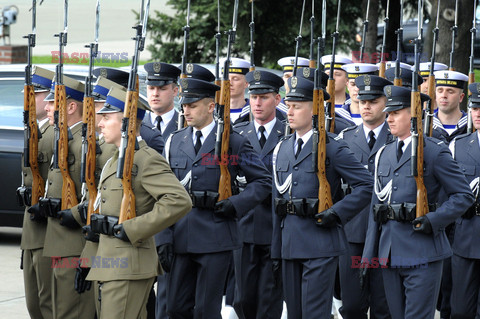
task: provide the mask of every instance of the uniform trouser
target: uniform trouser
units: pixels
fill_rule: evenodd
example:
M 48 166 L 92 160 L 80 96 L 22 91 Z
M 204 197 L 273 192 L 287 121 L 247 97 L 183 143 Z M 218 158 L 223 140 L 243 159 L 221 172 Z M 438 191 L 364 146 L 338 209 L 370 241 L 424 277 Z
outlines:
M 357 267 L 352 267 L 353 263 L 351 258 L 361 258 L 363 251 L 364 243 L 348 243 L 348 253 L 339 257 L 339 272 L 340 278 L 342 306 L 339 310 L 344 319 L 355 319 L 368 318 L 367 312 L 370 306 L 370 319 L 391 318 L 387 304 L 381 272 L 381 268 L 370 268 L 365 279 L 364 290 L 360 289 L 360 269 Z
M 453 284 L 451 304 L 451 316 L 453 319 L 458 318 L 480 318 L 480 296 L 479 292 L 480 288 L 480 259 L 474 259 L 464 258 L 457 255 L 452 255 L 452 269 L 454 270 L 452 273 Z
M 433 319 L 435 314 L 435 307 L 440 287 L 441 276 L 442 272 L 443 260 L 433 262 L 414 268 L 388 268 L 382 269 L 386 295 L 389 308 L 393 319 Z
M 53 318 L 52 305 L 52 293 L 51 288 L 53 272 L 52 271 L 52 263 L 50 257 L 43 257 L 43 248 L 30 250 L 26 249 L 23 253 L 23 270 L 25 293 L 26 303 L 29 314 L 32 319 L 41 318 L 46 319 Z
M 151 278 L 138 280 L 118 280 L 99 282 L 100 308 L 100 319 L 147 319 L 147 311 L 146 306 L 151 289 L 155 278 Z
M 451 257 L 447 257 L 449 258 L 444 259 L 441 283 L 439 297 L 437 304 L 437 308 L 440 312 L 440 318 L 449 318 L 451 314 L 451 304 L 452 282 L 452 270 Z M 453 243 L 455 228 L 454 223 L 446 226 L 445 232 L 451 246 Z
M 328 319 L 331 317 L 332 303 L 335 275 L 338 264 L 338 256 L 333 257 L 328 257 L 312 259 L 304 259 L 282 260 L 283 287 L 286 305 L 287 305 L 288 318 L 303 319 Z
M 224 292 L 225 296 L 225 304 L 231 306 L 233 306 L 236 290 L 236 280 L 234 264 L 233 255 L 230 258 L 225 286 Z M 239 250 L 234 250 L 237 251 Z
M 155 318 L 158 319 L 166 319 L 168 318 L 167 313 L 167 303 L 168 279 L 169 273 L 165 273 L 158 276 L 157 277 L 157 292 L 156 301 L 155 314 L 156 312 Z
M 184 254 L 176 254 L 173 262 L 168 284 L 169 290 L 167 304 L 167 310 L 171 319 L 184 318 L 207 319 L 221 319 L 221 314 L 222 298 L 229 264 L 231 256 L 231 251 L 225 251 L 224 252 L 197 254 L 190 253 Z
M 240 319 L 256 319 L 280 318 L 283 310 L 282 289 L 281 284 L 275 285 L 275 281 L 272 269 L 272 261 L 270 255 L 270 245 L 259 245 L 248 243 L 244 243 L 242 248 L 233 252 L 235 268 L 235 277 L 237 290 L 235 292 L 234 308 L 237 314 Z
M 76 271 L 76 267 L 72 266 L 78 263 L 78 257 L 62 257 L 56 264 L 53 270 L 52 290 L 53 310 L 54 318 L 63 319 L 75 318 L 82 319 L 87 319 L 94 318 L 95 314 L 95 304 L 93 289 L 87 290 L 81 294 L 77 293 L 74 288 L 74 282 Z

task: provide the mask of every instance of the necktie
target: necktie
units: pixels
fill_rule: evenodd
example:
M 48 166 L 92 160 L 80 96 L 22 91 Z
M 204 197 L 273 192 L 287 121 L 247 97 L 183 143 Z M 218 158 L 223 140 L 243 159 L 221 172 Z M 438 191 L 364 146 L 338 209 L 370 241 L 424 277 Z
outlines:
M 397 161 L 399 161 L 403 154 L 403 149 L 402 149 L 404 145 L 404 142 L 403 141 L 399 141 L 398 143 L 397 156 Z
M 157 123 L 156 125 L 157 129 L 161 132 L 161 127 L 160 123 L 162 122 L 162 118 L 161 116 L 157 116 L 156 119 Z
M 295 154 L 295 158 L 297 158 L 301 151 L 303 145 L 303 141 L 300 137 L 300 139 L 298 139 L 297 144 L 297 150 Z
M 370 149 L 370 151 L 373 147 L 376 141 L 374 132 L 372 131 L 374 130 L 371 130 L 368 135 L 369 135 L 369 140 L 368 145 Z
M 195 154 L 198 154 L 199 149 L 200 149 L 202 144 L 201 141 L 202 133 L 199 129 L 195 134 L 196 134 L 196 142 L 194 147 L 195 151 Z
M 261 136 L 259 140 L 260 146 L 263 148 L 266 142 L 266 138 L 264 134 L 265 130 L 265 127 L 264 126 L 260 126 L 258 129 L 258 132 L 259 130 Z

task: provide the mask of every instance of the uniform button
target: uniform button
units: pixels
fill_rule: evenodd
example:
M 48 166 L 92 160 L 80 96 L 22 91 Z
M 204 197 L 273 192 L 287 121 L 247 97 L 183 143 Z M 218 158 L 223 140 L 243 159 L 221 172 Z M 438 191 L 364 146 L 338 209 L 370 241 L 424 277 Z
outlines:
M 106 186 L 103 186 L 103 190 L 106 190 L 107 189 Z
M 24 176 L 27 176 L 26 172 L 25 174 L 24 172 Z
M 298 169 L 299 169 L 297 165 L 296 167 L 295 165 L 294 170 L 298 171 Z
M 396 186 L 392 188 L 394 189 L 392 190 L 397 190 L 399 188 Z
M 293 185 L 297 186 L 295 185 L 299 184 L 297 182 L 293 182 Z
M 374 160 L 372 159 L 368 161 L 370 162 L 368 163 L 374 163 Z
M 105 203 L 106 202 L 105 198 L 102 198 L 102 203 Z
M 399 176 L 399 173 L 397 172 L 393 175 L 398 176 Z
M 198 167 L 198 163 L 196 163 L 192 166 L 197 167 Z
M 194 176 L 193 179 L 196 180 L 199 178 L 196 176 Z
M 177 166 L 178 164 L 178 162 L 175 162 L 174 165 Z
M 392 204 L 396 204 L 397 202 L 396 201 L 392 201 Z
M 50 180 L 49 185 L 52 185 L 52 182 Z

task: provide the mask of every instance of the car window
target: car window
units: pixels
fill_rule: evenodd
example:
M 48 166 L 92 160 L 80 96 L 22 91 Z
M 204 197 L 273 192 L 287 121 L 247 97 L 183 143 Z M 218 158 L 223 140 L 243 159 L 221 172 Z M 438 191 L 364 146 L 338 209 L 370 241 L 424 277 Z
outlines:
M 21 92 L 23 88 L 24 84 L 24 78 L 10 78 L 8 79 L 0 79 L 0 127 L 6 127 L 4 126 L 23 128 L 23 114 L 24 94 Z

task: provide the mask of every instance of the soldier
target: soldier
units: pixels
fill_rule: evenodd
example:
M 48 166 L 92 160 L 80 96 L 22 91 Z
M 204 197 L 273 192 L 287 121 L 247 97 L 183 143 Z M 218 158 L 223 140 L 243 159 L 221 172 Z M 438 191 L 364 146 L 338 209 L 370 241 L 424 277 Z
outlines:
M 480 283 L 478 278 L 480 254 L 478 248 L 478 234 L 480 231 L 480 211 L 479 188 L 480 156 L 480 96 L 479 83 L 473 83 L 469 85 L 469 89 L 472 94 L 470 102 L 472 121 L 474 126 L 477 131 L 467 135 L 461 135 L 454 139 L 450 146 L 454 158 L 458 163 L 469 183 L 475 197 L 475 203 L 460 217 L 456 220 L 455 227 L 455 234 L 452 247 L 453 251 L 452 262 L 452 279 L 453 284 L 451 300 L 451 314 L 452 318 L 473 318 L 478 317 L 480 311 L 479 294 Z
M 400 74 L 399 76 L 402 82 L 402 86 L 411 90 L 412 84 L 412 76 L 414 68 L 415 67 L 406 66 L 408 67 L 400 67 Z M 394 67 L 387 69 L 385 72 L 385 78 L 393 83 L 395 78 L 395 67 Z M 423 81 L 421 75 L 417 74 L 417 83 L 422 83 Z
M 339 108 L 340 109 L 346 101 L 348 101 L 350 97 L 346 91 L 348 80 L 347 76 L 347 72 L 341 67 L 346 64 L 352 63 L 352 60 L 346 57 L 335 55 L 335 59 L 334 72 L 333 78 L 335 79 L 335 109 Z M 326 55 L 321 58 L 321 62 L 324 66 L 325 72 L 328 76 L 330 72 L 330 66 L 332 59 L 332 55 Z
M 170 318 L 221 318 L 220 312 L 225 281 L 232 251 L 241 247 L 237 232 L 236 218 L 240 218 L 264 200 L 269 194 L 271 181 L 269 173 L 254 151 L 247 138 L 235 132 L 230 133 L 229 171 L 234 181 L 240 170 L 244 173 L 247 183 L 244 191 L 217 203 L 219 185 L 220 171 L 218 163 L 214 158 L 216 135 L 216 124 L 213 119 L 215 93 L 220 87 L 211 83 L 195 79 L 181 79 L 181 102 L 183 106 L 185 118 L 189 126 L 172 134 L 166 143 L 165 156 L 177 177 L 189 192 L 193 200 L 193 208 L 191 212 L 172 227 L 175 255 L 170 274 L 167 308 Z
M 421 85 L 421 93 L 428 94 L 428 78 L 430 74 L 430 70 L 431 62 L 423 62 L 419 64 L 419 75 L 423 77 L 423 81 Z M 434 64 L 434 71 L 440 71 L 448 69 L 448 66 L 442 63 L 436 62 Z M 414 71 L 414 65 L 410 68 Z M 434 105 L 435 107 L 436 109 L 436 105 Z
M 383 280 L 380 269 L 372 269 L 362 285 L 358 279 L 358 267 L 353 266 L 362 254 L 367 230 L 368 218 L 370 207 L 366 206 L 362 212 L 355 216 L 352 220 L 345 224 L 345 231 L 348 243 L 348 253 L 339 257 L 339 268 L 341 291 L 341 298 L 343 305 L 340 309 L 343 318 L 367 318 L 367 312 L 370 305 L 370 315 L 375 318 L 390 318 L 383 285 Z M 363 75 L 356 78 L 352 86 L 357 92 L 352 94 L 359 102 L 359 109 L 363 123 L 355 127 L 348 128 L 340 133 L 339 137 L 345 140 L 358 160 L 373 174 L 375 168 L 374 163 L 376 153 L 384 144 L 389 142 L 393 139 L 386 121 L 386 115 L 383 111 L 387 102 L 382 87 L 393 84 L 386 79 L 373 75 Z M 351 191 L 347 184 L 347 194 Z
M 454 137 L 466 133 L 467 125 L 467 114 L 460 110 L 460 104 L 465 96 L 463 89 L 468 81 L 468 76 L 459 72 L 446 70 L 435 72 L 436 86 L 436 102 L 438 110 L 433 117 L 433 136 L 446 141 L 448 145 L 453 139 Z
M 250 62 L 239 58 L 231 58 L 229 69 L 230 91 L 230 116 L 232 124 L 236 124 L 244 121 L 248 121 L 250 109 L 248 99 L 245 99 L 245 91 L 248 85 L 245 76 L 249 71 Z M 223 58 L 219 63 L 222 67 L 225 61 Z
M 288 80 L 290 90 L 286 97 L 288 108 L 288 120 L 295 133 L 284 138 L 276 147 L 273 157 L 273 172 L 274 176 L 273 195 L 275 204 L 273 220 L 273 228 L 271 252 L 276 272 L 282 267 L 284 293 L 289 318 L 329 318 L 331 313 L 335 274 L 338 264 L 338 256 L 345 253 L 347 245 L 342 225 L 350 220 L 366 206 L 371 195 L 372 185 L 371 175 L 358 161 L 343 141 L 336 141 L 331 134 L 327 133 L 325 166 L 327 178 L 331 188 L 333 206 L 318 214 L 318 178 L 312 167 L 312 120 L 313 82 L 300 77 L 293 77 Z M 342 199 L 340 177 L 353 186 L 353 192 Z M 324 73 L 322 83 L 328 79 Z M 330 97 L 324 92 L 325 100 Z
M 362 118 L 359 109 L 359 101 L 357 98 L 358 92 L 358 88 L 356 87 L 355 80 L 357 77 L 368 74 L 370 75 L 374 75 L 378 69 L 377 65 L 365 63 L 352 63 L 341 66 L 347 73 L 348 82 L 347 83 L 347 87 L 349 94 L 350 98 L 343 104 L 342 108 L 335 109 L 336 112 L 346 119 L 353 122 L 356 126 L 362 124 Z
M 281 66 L 283 71 L 283 75 L 284 85 L 286 93 L 288 93 L 288 88 L 287 81 L 292 75 L 293 77 L 293 70 L 295 63 L 295 56 L 290 56 L 279 59 L 276 63 Z M 297 60 L 297 68 L 305 67 L 309 68 L 309 60 L 303 57 L 298 57 Z M 296 74 L 301 74 L 298 70 Z
M 270 252 L 272 233 L 271 196 L 268 196 L 264 201 L 239 220 L 240 237 L 243 244 L 242 248 L 233 252 L 237 290 L 235 294 L 234 308 L 239 318 L 280 318 L 282 313 L 282 290 L 280 278 L 273 278 Z M 235 130 L 241 135 L 246 136 L 270 172 L 272 169 L 271 162 L 273 150 L 284 133 L 284 125 L 276 116 L 276 108 L 282 99 L 278 91 L 284 84 L 282 78 L 270 72 L 256 70 L 246 74 L 246 78 L 249 84 L 250 103 L 254 121 L 240 123 L 235 126 Z
M 190 210 L 191 202 L 188 195 L 172 173 L 164 159 L 156 152 L 148 147 L 140 137 L 135 141 L 128 141 L 133 143 L 138 142 L 138 148 L 135 152 L 133 163 L 132 186 L 135 197 L 135 210 L 136 216 L 119 224 L 118 220 L 123 194 L 122 185 L 116 177 L 118 158 L 118 150 L 104 167 L 100 179 L 95 207 L 100 212 L 92 218 L 91 229 L 99 234 L 98 250 L 87 278 L 99 282 L 99 318 L 145 318 L 147 299 L 154 280 L 159 271 L 159 265 L 153 235 L 160 230 L 173 224 Z M 120 147 L 122 121 L 126 95 L 125 91 L 113 88 L 107 97 L 104 108 L 99 111 L 102 116 L 99 126 L 107 143 Z M 143 109 L 137 109 L 137 137 L 139 136 L 140 124 L 144 114 Z
M 31 318 L 53 318 L 52 310 L 51 289 L 52 271 L 50 258 L 44 257 L 43 254 L 44 240 L 47 226 L 45 218 L 35 218 L 40 216 L 33 214 L 26 214 L 30 212 L 31 198 L 32 174 L 30 169 L 23 166 L 22 160 L 22 187 L 18 190 L 21 200 L 25 206 L 25 210 L 21 242 L 22 256 L 22 266 L 24 279 L 25 295 L 27 309 Z M 34 65 L 32 75 L 32 83 L 34 87 L 36 108 L 36 116 L 40 133 L 38 144 L 38 161 L 40 174 L 45 182 L 47 179 L 48 171 L 53 149 L 53 129 L 49 124 L 46 112 L 44 110 L 46 102 L 43 101 L 49 92 L 54 72 L 35 66 Z
M 415 213 L 417 188 L 415 180 L 411 175 L 411 133 L 410 129 L 411 117 L 411 91 L 406 88 L 395 86 L 387 86 L 383 89 L 387 97 L 387 103 L 384 111 L 388 113 L 387 121 L 392 134 L 397 138 L 380 149 L 376 154 L 375 179 L 375 193 L 372 197 L 372 205 L 373 211 L 369 216 L 368 228 L 362 262 L 368 267 L 383 267 L 382 272 L 388 305 L 393 318 L 433 318 L 440 285 L 443 259 L 451 255 L 451 249 L 445 233 L 445 227 L 463 213 L 473 202 L 473 197 L 464 176 L 444 143 L 428 137 L 424 137 L 424 183 L 427 193 L 430 212 L 423 216 L 416 218 Z M 438 207 L 439 193 L 442 188 L 448 199 Z M 427 100 L 428 96 L 421 94 L 422 103 Z

